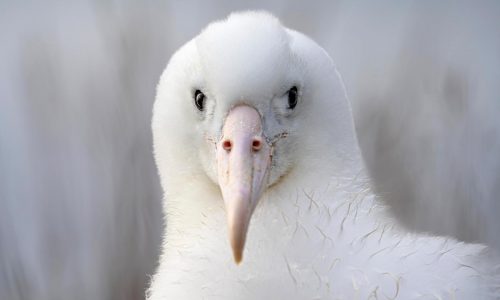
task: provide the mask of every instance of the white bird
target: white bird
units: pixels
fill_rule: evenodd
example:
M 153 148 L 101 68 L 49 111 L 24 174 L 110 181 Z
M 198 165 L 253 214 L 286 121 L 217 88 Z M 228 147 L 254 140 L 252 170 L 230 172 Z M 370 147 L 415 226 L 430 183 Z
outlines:
M 232 13 L 227 19 L 213 23 L 174 54 L 159 82 L 152 123 L 155 157 L 165 195 L 164 209 L 166 225 L 162 257 L 148 293 L 148 299 L 488 299 L 500 298 L 498 261 L 485 246 L 461 243 L 453 239 L 407 233 L 396 224 L 372 192 L 364 168 L 354 129 L 351 110 L 341 78 L 328 54 L 305 35 L 283 27 L 275 17 L 263 12 Z

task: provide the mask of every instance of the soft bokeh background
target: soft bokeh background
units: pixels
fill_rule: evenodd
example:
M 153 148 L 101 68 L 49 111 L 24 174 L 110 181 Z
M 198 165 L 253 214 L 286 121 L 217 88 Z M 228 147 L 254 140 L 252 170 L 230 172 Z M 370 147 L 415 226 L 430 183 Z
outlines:
M 228 1 L 156 1 L 0 2 L 0 299 L 141 299 L 158 258 L 162 232 L 161 193 L 151 152 L 150 118 L 156 83 L 171 54 L 209 22 L 224 17 L 231 11 L 246 9 L 266 9 L 281 18 L 284 24 L 308 34 L 331 54 L 344 78 L 353 107 L 360 143 L 377 191 L 409 229 L 451 235 L 463 240 L 484 242 L 500 250 L 500 5 L 498 1 L 323 1 L 255 1 L 250 4 Z

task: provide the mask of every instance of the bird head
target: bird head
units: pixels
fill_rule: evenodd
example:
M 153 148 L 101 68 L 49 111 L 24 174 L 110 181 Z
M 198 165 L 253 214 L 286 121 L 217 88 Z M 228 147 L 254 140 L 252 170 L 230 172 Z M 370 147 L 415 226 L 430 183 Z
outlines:
M 252 215 L 265 192 L 277 186 L 290 184 L 288 177 L 308 177 L 312 174 L 320 175 L 323 169 L 326 176 L 336 169 L 346 169 L 347 163 L 358 153 L 350 109 L 342 82 L 331 60 L 324 50 L 304 35 L 283 27 L 276 18 L 262 11 L 231 14 L 227 19 L 211 24 L 173 55 L 158 84 L 152 124 L 155 156 L 165 194 L 174 193 L 184 182 L 198 181 L 200 185 L 214 186 L 225 209 L 229 239 L 235 261 L 239 263 L 242 259 L 245 242 Z M 167 212 L 182 211 L 180 203 L 167 205 Z M 196 199 L 202 203 L 206 199 Z

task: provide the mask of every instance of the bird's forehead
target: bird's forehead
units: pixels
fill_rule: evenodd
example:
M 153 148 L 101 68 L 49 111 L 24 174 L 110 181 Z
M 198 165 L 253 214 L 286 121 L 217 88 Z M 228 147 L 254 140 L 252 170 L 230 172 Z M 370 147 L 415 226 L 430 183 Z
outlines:
M 229 98 L 239 98 L 261 96 L 271 96 L 283 84 L 290 61 L 290 53 L 288 36 L 283 26 L 274 17 L 264 14 L 254 13 L 256 14 L 233 15 L 224 21 L 211 24 L 201 33 L 196 42 L 202 65 L 204 80 L 213 93 Z

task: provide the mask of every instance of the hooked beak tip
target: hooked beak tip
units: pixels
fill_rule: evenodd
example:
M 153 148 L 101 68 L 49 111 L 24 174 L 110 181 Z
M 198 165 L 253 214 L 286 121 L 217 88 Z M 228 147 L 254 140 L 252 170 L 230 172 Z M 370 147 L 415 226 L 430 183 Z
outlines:
M 236 264 L 236 265 L 240 265 L 243 259 L 243 251 L 241 250 L 234 250 L 233 248 L 233 257 Z
M 249 221 L 249 216 L 245 216 L 245 214 L 238 214 L 238 218 L 239 217 L 243 219 L 236 219 L 237 216 L 230 214 L 228 219 L 230 236 L 229 237 L 235 263 L 239 265 L 243 259 L 243 254 L 245 246 L 247 232 L 248 228 Z

